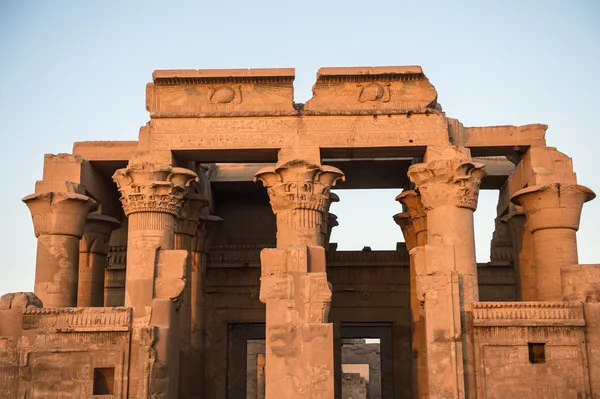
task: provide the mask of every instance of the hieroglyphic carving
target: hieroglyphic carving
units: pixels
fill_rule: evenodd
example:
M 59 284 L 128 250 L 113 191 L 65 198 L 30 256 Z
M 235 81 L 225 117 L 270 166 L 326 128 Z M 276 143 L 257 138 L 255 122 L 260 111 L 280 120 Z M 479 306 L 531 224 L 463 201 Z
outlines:
M 329 313 L 331 306 L 331 299 L 332 293 L 331 284 L 327 281 L 327 277 L 326 273 L 308 273 L 300 277 L 300 295 L 304 304 L 305 310 L 305 318 L 308 323 L 327 323 Z
M 162 149 L 168 147 L 172 149 L 260 148 L 279 148 L 292 145 L 297 142 L 301 145 L 317 145 L 321 147 L 414 146 L 448 145 L 447 125 L 443 114 L 432 113 L 428 115 L 420 114 L 406 116 L 384 115 L 375 119 L 373 115 L 361 116 L 302 117 L 298 118 L 235 118 L 231 119 L 219 118 L 170 118 L 153 120 L 150 139 L 152 149 Z

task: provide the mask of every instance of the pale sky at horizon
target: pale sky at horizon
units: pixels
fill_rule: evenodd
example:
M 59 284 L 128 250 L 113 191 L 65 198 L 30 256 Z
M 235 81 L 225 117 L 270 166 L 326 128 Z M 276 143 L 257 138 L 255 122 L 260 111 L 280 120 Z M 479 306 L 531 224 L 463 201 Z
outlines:
M 579 182 L 600 194 L 598 125 L 600 80 L 600 1 L 567 1 L 427 2 L 381 1 L 376 3 L 311 1 L 297 2 L 236 1 L 226 2 L 84 1 L 0 1 L 0 110 L 2 143 L 0 161 L 7 174 L 0 210 L 5 229 L 0 230 L 0 293 L 33 290 L 36 244 L 29 211 L 20 199 L 34 191 L 35 181 L 42 178 L 43 154 L 71 152 L 74 141 L 136 140 L 139 128 L 150 119 L 145 109 L 145 87 L 154 69 L 185 69 L 295 67 L 295 102 L 309 100 L 317 69 L 324 66 L 420 65 L 437 90 L 439 101 L 447 115 L 469 126 L 548 124 L 547 143 L 572 157 Z M 391 216 L 402 209 L 394 200 L 398 190 L 348 192 L 338 191 L 342 201 L 331 208 L 340 222 L 331 239 L 342 249 L 359 249 L 366 245 L 376 249 L 393 249 L 403 236 Z M 580 263 L 600 263 L 600 198 L 585 205 L 578 235 Z M 487 261 L 498 192 L 483 191 L 475 218 L 478 262 Z

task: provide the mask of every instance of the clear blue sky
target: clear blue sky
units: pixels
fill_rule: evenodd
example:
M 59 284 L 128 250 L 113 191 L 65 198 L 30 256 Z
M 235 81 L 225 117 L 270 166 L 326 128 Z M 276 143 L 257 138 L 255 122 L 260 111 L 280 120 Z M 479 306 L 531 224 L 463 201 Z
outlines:
M 75 140 L 137 140 L 138 128 L 149 120 L 145 108 L 145 87 L 154 69 L 281 67 L 296 67 L 296 102 L 309 100 L 317 69 L 322 66 L 420 65 L 439 92 L 439 100 L 448 116 L 459 119 L 467 126 L 542 123 L 548 124 L 547 142 L 572 157 L 579 180 L 600 194 L 600 135 L 599 128 L 600 3 L 596 1 L 409 1 L 317 1 L 222 1 L 171 2 L 131 1 L 5 1 L 0 2 L 0 113 L 2 142 L 0 158 L 5 175 L 0 210 L 4 228 L 0 229 L 0 293 L 32 290 L 35 262 L 35 240 L 29 212 L 20 199 L 34 191 L 34 181 L 41 179 L 44 153 L 70 152 Z M 358 249 L 367 244 L 374 249 L 392 249 L 402 236 L 391 216 L 401 208 L 394 200 L 396 190 L 339 193 L 342 201 L 331 208 L 341 221 L 332 238 L 343 248 Z M 599 263 L 600 199 L 585 205 L 579 237 L 580 263 Z M 487 261 L 497 193 L 482 193 L 476 219 L 477 261 Z

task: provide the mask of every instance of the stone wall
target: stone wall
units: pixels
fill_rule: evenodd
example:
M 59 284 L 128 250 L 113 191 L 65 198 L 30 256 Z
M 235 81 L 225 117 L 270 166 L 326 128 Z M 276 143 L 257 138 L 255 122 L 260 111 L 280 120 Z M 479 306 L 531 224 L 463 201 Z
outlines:
M 128 390 L 129 359 L 131 327 L 131 310 L 127 308 L 18 308 L 0 310 L 0 326 L 10 323 L 11 331 L 0 327 L 0 397 L 8 399 L 25 398 L 82 398 L 94 395 L 111 395 L 110 398 L 126 398 Z
M 557 302 L 525 302 L 485 303 L 473 303 L 473 329 L 475 353 L 474 352 L 478 391 L 477 398 L 511 399 L 516 398 L 554 398 L 559 399 L 591 397 L 588 358 L 586 351 L 583 306 L 579 303 Z

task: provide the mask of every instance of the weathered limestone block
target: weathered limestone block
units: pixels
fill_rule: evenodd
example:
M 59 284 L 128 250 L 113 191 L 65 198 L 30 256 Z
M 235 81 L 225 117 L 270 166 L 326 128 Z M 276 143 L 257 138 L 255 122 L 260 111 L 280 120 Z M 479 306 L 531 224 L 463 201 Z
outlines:
M 32 292 L 16 292 L 14 293 L 9 293 L 5 294 L 0 297 L 0 309 L 8 309 L 21 308 L 25 309 L 32 308 L 42 308 L 43 304 L 41 300 Z
M 120 226 L 120 222 L 112 217 L 98 214 L 90 214 L 87 218 L 80 243 L 79 271 L 78 282 L 78 293 L 77 306 L 82 307 L 102 307 L 104 304 L 104 287 L 106 263 L 106 257 L 108 252 L 110 236 L 111 232 Z
M 79 265 L 79 241 L 82 236 L 86 219 L 89 213 L 97 208 L 97 203 L 87 196 L 70 192 L 48 192 L 29 195 L 23 199 L 31 213 L 34 226 L 34 232 L 38 240 L 36 264 L 36 279 L 34 291 L 47 307 L 69 307 L 77 305 L 78 269 Z
M 243 69 L 221 70 L 184 70 L 154 71 L 153 76 L 153 83 L 148 84 L 146 90 L 146 108 L 153 118 L 166 117 L 240 116 L 245 115 L 294 115 L 298 112 L 293 108 L 293 84 L 295 72 L 292 68 L 284 69 Z
M 333 324 L 327 323 L 331 300 L 331 288 L 325 272 L 311 272 L 312 266 L 317 265 L 316 270 L 325 270 L 325 250 L 320 246 L 304 247 L 265 249 L 261 252 L 262 272 L 260 298 L 267 306 L 266 325 L 266 397 L 307 398 L 334 398 Z
M 397 113 L 417 110 L 424 112 L 426 108 L 431 112 L 438 109 L 437 100 L 437 92 L 418 66 L 409 66 L 405 67 L 368 67 L 346 68 L 320 68 L 317 74 L 317 81 L 313 88 L 313 97 L 304 105 L 304 110 L 312 114 L 332 114 L 357 113 L 361 111 L 376 111 Z
M 562 295 L 564 301 L 579 301 L 587 303 L 596 303 L 600 302 L 600 264 L 583 264 L 579 265 L 565 266 L 561 268 Z
M 560 271 L 561 267 L 578 264 L 576 233 L 579 227 L 581 212 L 584 203 L 595 198 L 595 194 L 588 188 L 580 185 L 553 183 L 555 184 L 540 185 L 528 187 L 517 192 L 511 199 L 514 204 L 522 206 L 527 216 L 527 221 L 530 229 L 533 234 L 533 242 L 535 249 L 537 300 L 562 300 Z

